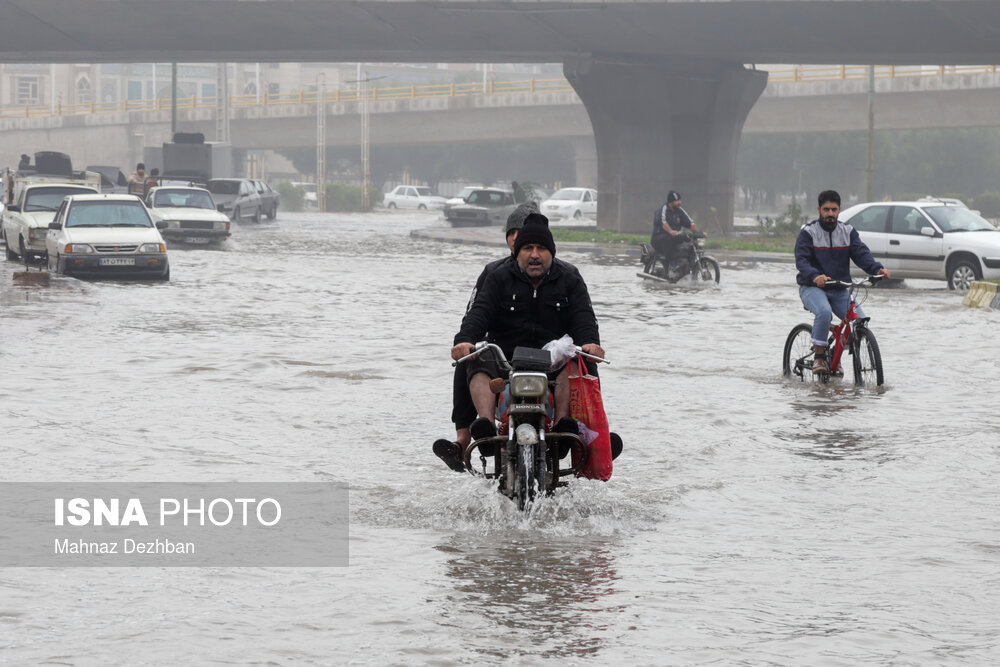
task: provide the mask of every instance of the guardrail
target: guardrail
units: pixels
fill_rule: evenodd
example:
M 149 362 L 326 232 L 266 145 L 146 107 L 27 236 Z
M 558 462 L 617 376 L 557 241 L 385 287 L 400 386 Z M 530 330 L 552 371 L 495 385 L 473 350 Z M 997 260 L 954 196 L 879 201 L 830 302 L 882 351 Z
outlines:
M 564 78 L 509 81 L 474 82 L 414 85 L 394 87 L 374 87 L 367 89 L 368 100 L 392 100 L 525 93 L 573 91 L 571 85 Z M 0 118 L 27 118 L 92 114 L 170 110 L 171 106 L 169 97 L 143 100 L 123 100 L 74 104 L 0 106 Z M 769 68 L 769 83 L 866 79 L 869 75 L 867 66 L 797 66 Z M 998 66 L 943 66 L 939 67 L 899 66 L 876 66 L 875 77 L 880 79 L 889 78 L 995 73 Z M 229 96 L 229 107 L 238 108 L 292 104 L 316 104 L 319 94 L 316 90 L 293 93 Z M 325 103 L 358 102 L 362 93 L 356 88 L 342 88 L 325 91 L 324 98 Z M 217 98 L 189 96 L 177 99 L 177 109 L 215 109 Z

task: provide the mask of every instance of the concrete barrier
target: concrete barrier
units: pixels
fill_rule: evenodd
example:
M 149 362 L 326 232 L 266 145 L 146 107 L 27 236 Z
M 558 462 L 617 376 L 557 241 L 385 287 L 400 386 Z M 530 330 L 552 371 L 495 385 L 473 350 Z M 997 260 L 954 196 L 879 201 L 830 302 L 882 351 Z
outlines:
M 994 283 L 979 281 L 975 281 L 971 283 L 970 288 L 963 301 L 963 305 L 967 307 L 1000 309 L 1000 296 L 997 289 L 1000 285 Z

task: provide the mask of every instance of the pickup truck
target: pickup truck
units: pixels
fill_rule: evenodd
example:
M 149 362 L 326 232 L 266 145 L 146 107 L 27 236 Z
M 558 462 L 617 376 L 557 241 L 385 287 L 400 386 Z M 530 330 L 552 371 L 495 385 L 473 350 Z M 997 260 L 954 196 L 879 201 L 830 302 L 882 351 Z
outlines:
M 20 259 L 26 262 L 31 259 L 44 259 L 46 252 L 45 244 L 48 227 L 64 198 L 70 195 L 99 193 L 100 189 L 100 174 L 88 172 L 78 173 L 81 177 L 68 177 L 37 175 L 21 175 L 7 170 L 3 175 L 3 198 L 5 205 L 0 224 L 6 244 L 5 255 L 8 260 Z

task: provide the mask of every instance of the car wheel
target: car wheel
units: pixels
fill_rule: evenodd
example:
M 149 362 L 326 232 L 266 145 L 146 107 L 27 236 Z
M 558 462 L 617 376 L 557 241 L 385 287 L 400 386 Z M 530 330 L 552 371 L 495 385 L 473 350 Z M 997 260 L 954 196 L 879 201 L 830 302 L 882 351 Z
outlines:
M 427 210 L 427 209 L 426 205 L 422 204 L 421 204 L 419 205 L 418 206 L 418 210 Z
M 239 222 L 240 220 L 240 209 L 239 207 L 235 207 L 233 213 L 232 221 L 235 222 Z
M 169 266 L 167 270 L 165 273 L 161 278 L 160 280 L 164 282 L 168 282 L 170 279 L 170 269 Z
M 252 222 L 257 223 L 259 223 L 261 219 L 261 211 L 260 207 L 257 207 L 252 218 Z
M 5 256 L 7 260 L 14 260 L 18 257 L 15 252 L 11 250 L 9 243 L 5 245 Z
M 956 290 L 960 292 L 964 292 L 968 291 L 973 281 L 981 279 L 981 274 L 978 265 L 974 264 L 972 260 L 966 259 L 961 259 L 951 265 L 948 272 L 948 285 L 949 289 Z
M 579 220 L 582 216 L 582 214 L 580 210 L 576 210 L 573 215 L 574 220 Z
M 277 211 L 278 207 L 276 203 L 272 208 L 268 216 L 269 219 L 272 220 L 276 219 Z

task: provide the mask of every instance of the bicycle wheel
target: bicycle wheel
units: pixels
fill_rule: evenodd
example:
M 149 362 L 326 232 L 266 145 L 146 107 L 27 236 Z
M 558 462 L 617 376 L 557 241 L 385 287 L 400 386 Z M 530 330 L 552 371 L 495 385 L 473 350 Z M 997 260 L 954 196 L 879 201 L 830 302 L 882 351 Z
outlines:
M 698 267 L 695 273 L 695 279 L 707 282 L 713 280 L 717 285 L 720 280 L 720 268 L 717 261 L 710 257 L 703 257 L 699 260 Z
M 881 386 L 884 381 L 884 376 L 881 355 L 877 342 L 873 333 L 866 328 L 858 327 L 854 333 L 854 340 L 852 345 L 853 363 L 855 382 L 856 386 Z
M 788 376 L 794 376 L 803 381 L 812 375 L 813 346 L 812 339 L 812 326 L 804 323 L 795 326 L 788 335 L 785 343 L 783 355 L 783 375 Z

